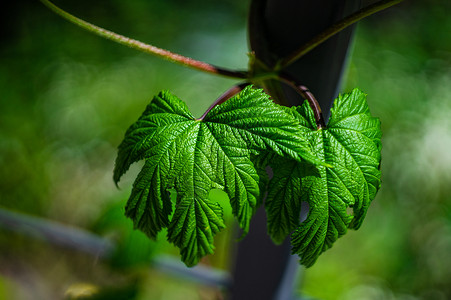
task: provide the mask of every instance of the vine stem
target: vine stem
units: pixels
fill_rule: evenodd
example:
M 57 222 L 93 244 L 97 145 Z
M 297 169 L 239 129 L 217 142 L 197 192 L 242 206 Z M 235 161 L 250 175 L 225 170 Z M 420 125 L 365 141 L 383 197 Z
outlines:
M 233 86 L 224 93 L 214 102 L 211 105 L 204 113 L 201 117 L 196 120 L 201 121 L 202 121 L 206 116 L 214 107 L 223 103 L 243 90 L 246 86 L 250 85 L 250 83 L 247 82 Z
M 328 28 L 316 36 L 286 57 L 279 62 L 278 67 L 280 70 L 290 65 L 322 43 L 334 35 L 345 29 L 347 27 L 357 22 L 362 19 L 399 3 L 404 0 L 382 0 L 363 8 L 358 11 L 339 21 Z
M 40 0 L 41 2 L 58 15 L 78 26 L 86 30 L 96 34 L 102 37 L 137 50 L 159 57 L 178 64 L 204 72 L 227 77 L 242 79 L 246 79 L 248 76 L 248 71 L 238 71 L 226 69 L 219 67 L 171 52 L 124 36 L 105 29 L 85 21 L 63 10 L 47 0 Z
M 308 101 L 309 105 L 313 111 L 317 127 L 317 129 L 325 128 L 326 126 L 323 115 L 322 114 L 321 108 L 318 102 L 315 97 L 308 88 L 302 85 L 298 85 L 290 76 L 286 74 L 282 74 L 279 78 L 280 78 L 280 80 L 288 84 L 305 99 Z

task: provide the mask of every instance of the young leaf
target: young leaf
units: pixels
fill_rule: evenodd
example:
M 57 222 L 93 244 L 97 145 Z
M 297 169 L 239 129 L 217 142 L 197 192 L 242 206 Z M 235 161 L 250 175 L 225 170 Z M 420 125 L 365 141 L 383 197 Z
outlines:
M 268 218 L 269 233 L 275 242 L 281 242 L 287 234 L 295 229 L 301 200 L 308 202 L 310 208 L 307 218 L 292 235 L 292 252 L 300 255 L 302 264 L 308 267 L 314 264 L 319 255 L 332 246 L 335 241 L 346 232 L 347 228 L 358 229 L 364 218 L 369 205 L 380 186 L 380 173 L 379 169 L 381 145 L 380 141 L 381 135 L 379 120 L 370 115 L 365 94 L 356 89 L 349 94 L 342 95 L 335 101 L 327 128 L 317 130 L 313 112 L 307 103 L 291 111 L 301 124 L 303 132 L 310 140 L 318 157 L 332 167 L 320 166 L 316 168 L 309 164 L 287 161 L 270 182 L 266 207 Z M 353 216 L 347 213 L 347 207 L 353 207 Z
M 241 93 L 222 104 L 215 107 L 201 120 L 195 119 L 182 101 L 167 92 L 162 92 L 152 100 L 140 118 L 127 131 L 118 151 L 114 173 L 114 179 L 116 183 L 134 162 L 145 158 L 145 163 L 133 186 L 132 193 L 126 206 L 126 215 L 132 219 L 135 225 L 153 239 L 163 227 L 168 227 L 168 240 L 181 249 L 182 260 L 189 266 L 195 265 L 202 256 L 214 252 L 213 236 L 224 227 L 221 207 L 207 198 L 211 188 L 223 189 L 228 195 L 232 206 L 232 210 L 244 232 L 248 230 L 250 221 L 259 200 L 259 173 L 250 158 L 269 153 L 298 161 L 305 160 L 315 163 L 322 163 L 313 153 L 310 145 L 301 133 L 298 121 L 284 109 L 272 102 L 262 90 L 257 90 L 247 87 Z M 175 187 L 177 194 L 174 213 L 171 219 L 172 206 L 167 190 Z

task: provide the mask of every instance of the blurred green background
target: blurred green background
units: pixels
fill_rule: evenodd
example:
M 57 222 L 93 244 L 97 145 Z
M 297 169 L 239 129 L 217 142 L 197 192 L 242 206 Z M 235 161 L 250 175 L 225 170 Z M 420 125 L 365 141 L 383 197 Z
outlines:
M 0 76 L 0 208 L 45 218 L 90 231 L 111 239 L 118 245 L 111 258 L 104 259 L 53 245 L 45 240 L 32 238 L 0 228 L 0 299 L 86 299 L 95 294 L 98 299 L 221 299 L 221 291 L 164 274 L 150 267 L 150 258 L 161 253 L 177 255 L 177 250 L 165 242 L 163 233 L 158 242 L 150 242 L 141 233 L 133 231 L 131 222 L 123 217 L 123 208 L 139 165 L 131 169 L 117 189 L 112 180 L 112 171 L 117 147 L 129 125 L 137 119 L 152 96 L 162 89 L 167 89 L 186 101 L 195 115 L 201 115 L 211 102 L 236 81 L 207 75 L 165 62 L 92 35 L 61 19 L 37 1 L 16 1 L 1 10 Z M 332 249 L 323 254 L 315 265 L 301 274 L 297 292 L 314 299 L 441 299 L 451 299 L 451 17 L 451 2 L 444 0 L 426 1 L 407 1 L 398 7 L 365 20 L 358 27 L 343 91 L 358 87 L 367 93 L 372 113 L 381 118 L 383 130 L 382 188 L 372 205 L 362 228 L 341 238 Z M 218 1 L 197 0 L 67 1 L 54 2 L 73 14 L 113 31 L 218 65 L 243 69 L 247 64 L 246 17 L 249 1 L 224 0 Z M 203 262 L 219 268 L 226 268 L 230 262 L 230 249 L 235 242 L 229 228 L 218 236 L 216 254 Z M 224 201 L 224 194 L 212 193 L 213 198 Z

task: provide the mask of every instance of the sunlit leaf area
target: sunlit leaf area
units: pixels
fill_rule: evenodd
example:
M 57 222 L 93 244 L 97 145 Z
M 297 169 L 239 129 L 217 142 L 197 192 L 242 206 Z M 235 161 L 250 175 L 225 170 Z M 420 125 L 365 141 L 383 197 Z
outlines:
M 132 184 L 143 164 L 135 163 L 116 188 L 113 179 L 114 160 L 126 130 L 141 114 L 152 97 L 162 90 L 167 90 L 185 100 L 194 117 L 199 118 L 213 100 L 238 81 L 200 73 L 147 55 L 87 33 L 57 16 L 38 1 L 14 1 L 1 9 L 0 78 L 0 299 L 26 300 L 81 299 L 224 299 L 225 288 L 199 282 L 190 276 L 171 271 L 172 264 L 183 270 L 184 266 L 179 260 L 179 250 L 165 240 L 166 231 L 161 232 L 156 241 L 151 241 L 142 232 L 133 230 L 132 221 L 124 216 L 125 205 L 132 189 Z M 311 268 L 300 267 L 296 292 L 301 299 L 330 300 L 422 299 L 445 300 L 451 297 L 451 2 L 443 0 L 407 1 L 358 24 L 341 90 L 348 93 L 356 86 L 368 95 L 367 100 L 372 114 L 382 121 L 382 186 L 368 211 L 365 221 L 358 231 L 350 231 L 323 254 Z M 201 60 L 232 69 L 246 69 L 248 57 L 246 22 L 249 1 L 226 0 L 220 1 L 194 0 L 76 1 L 54 1 L 64 9 L 86 20 L 119 33 Z M 200 265 L 227 271 L 233 264 L 233 252 L 240 238 L 227 195 L 219 190 L 212 190 L 208 196 L 223 207 L 226 226 L 215 238 L 215 254 L 202 258 Z

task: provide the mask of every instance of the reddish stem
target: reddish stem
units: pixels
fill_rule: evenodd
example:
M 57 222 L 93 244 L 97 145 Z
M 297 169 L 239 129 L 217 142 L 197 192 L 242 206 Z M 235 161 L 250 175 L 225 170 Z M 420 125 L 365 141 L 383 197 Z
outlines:
M 314 96 L 308 88 L 302 85 L 298 85 L 289 75 L 285 74 L 284 74 L 280 76 L 280 80 L 286 83 L 290 86 L 297 92 L 305 99 L 308 101 L 309 105 L 313 111 L 317 127 L 317 129 L 325 128 L 326 126 L 323 115 L 322 114 L 321 108 L 318 102 Z
M 188 67 L 204 72 L 234 78 L 245 79 L 249 76 L 247 71 L 236 71 L 223 68 L 216 66 L 171 52 L 167 50 L 156 47 L 152 45 L 141 42 L 105 29 L 85 21 L 61 9 L 49 1 L 47 0 L 41 0 L 41 2 L 57 14 L 76 25 L 77 25 L 86 30 L 105 38 L 126 46 L 170 61 Z
M 205 117 L 214 107 L 223 103 L 240 92 L 247 86 L 251 83 L 246 82 L 238 85 L 236 85 L 231 88 L 221 95 L 204 113 L 198 120 L 203 120 Z

